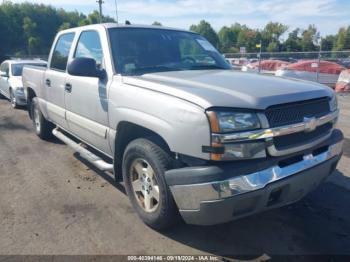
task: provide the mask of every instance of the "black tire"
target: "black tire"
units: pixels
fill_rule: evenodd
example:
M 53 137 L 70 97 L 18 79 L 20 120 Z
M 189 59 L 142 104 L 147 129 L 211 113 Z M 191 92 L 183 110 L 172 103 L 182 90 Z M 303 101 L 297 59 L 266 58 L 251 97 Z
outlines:
M 18 107 L 18 105 L 16 101 L 15 95 L 13 94 L 13 90 L 11 89 L 9 90 L 10 96 L 10 100 L 11 106 L 15 109 L 19 108 Z
M 123 178 L 127 194 L 134 208 L 144 223 L 153 228 L 159 230 L 167 228 L 175 224 L 179 219 L 179 213 L 169 188 L 166 183 L 164 176 L 165 171 L 171 167 L 172 160 L 169 155 L 169 154 L 157 145 L 146 139 L 137 139 L 128 144 L 123 159 Z M 141 205 L 142 196 L 138 196 L 134 189 L 132 181 L 133 181 L 135 175 L 132 169 L 134 161 L 143 161 L 151 166 L 147 168 L 152 169 L 154 176 L 156 185 L 151 184 L 157 188 L 157 192 L 159 200 L 156 207 L 156 205 L 154 206 L 155 210 L 147 212 L 145 207 Z M 148 193 L 145 191 L 139 191 L 140 195 Z M 153 198 L 153 202 L 156 202 Z
M 47 121 L 40 110 L 39 103 L 38 105 L 38 100 L 35 96 L 30 103 L 31 107 L 31 112 L 33 125 L 36 133 L 41 139 L 46 140 L 52 138 L 52 131 L 54 127 L 54 126 L 51 122 Z

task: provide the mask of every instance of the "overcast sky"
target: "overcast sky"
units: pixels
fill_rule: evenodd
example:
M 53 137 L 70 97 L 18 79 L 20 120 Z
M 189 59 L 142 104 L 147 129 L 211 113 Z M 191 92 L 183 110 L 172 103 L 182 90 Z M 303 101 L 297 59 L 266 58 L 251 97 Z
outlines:
M 229 25 L 235 22 L 247 25 L 254 28 L 262 28 L 268 21 L 277 21 L 289 25 L 292 29 L 297 27 L 304 28 L 309 24 L 315 24 L 323 35 L 336 33 L 339 27 L 350 25 L 350 0 L 117 0 L 118 5 L 119 21 L 123 23 L 126 19 L 135 24 L 150 24 L 154 21 L 158 21 L 167 26 L 188 29 L 191 24 L 197 23 L 203 19 L 208 20 L 217 31 L 224 25 Z M 98 5 L 95 0 L 29 0 L 28 2 L 51 4 L 56 7 L 61 7 L 68 10 L 77 10 L 87 14 L 96 9 Z M 105 14 L 115 17 L 115 0 L 104 0 L 103 10 Z M 14 2 L 25 2 L 21 0 L 13 1 Z

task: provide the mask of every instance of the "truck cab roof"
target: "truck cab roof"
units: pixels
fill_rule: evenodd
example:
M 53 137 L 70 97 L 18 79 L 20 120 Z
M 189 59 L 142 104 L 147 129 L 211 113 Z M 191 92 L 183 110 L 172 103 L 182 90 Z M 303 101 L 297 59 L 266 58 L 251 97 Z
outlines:
M 11 59 L 3 61 L 3 63 L 6 62 L 12 64 L 41 64 L 48 63 L 44 60 L 38 59 Z
M 61 33 L 70 32 L 78 30 L 84 30 L 101 28 L 101 27 L 105 29 L 122 28 L 146 28 L 150 29 L 169 30 L 179 31 L 188 32 L 192 32 L 184 29 L 181 29 L 169 27 L 152 25 L 146 25 L 130 24 L 130 25 L 118 23 L 102 23 L 100 24 L 96 24 L 83 26 L 67 29 L 60 32 Z

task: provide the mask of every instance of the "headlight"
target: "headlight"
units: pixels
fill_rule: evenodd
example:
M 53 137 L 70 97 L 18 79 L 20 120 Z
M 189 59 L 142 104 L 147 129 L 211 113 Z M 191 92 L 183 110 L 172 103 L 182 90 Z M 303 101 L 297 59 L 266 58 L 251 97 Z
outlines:
M 255 130 L 261 128 L 261 125 L 257 115 L 255 113 L 247 112 L 223 111 L 218 110 L 216 111 L 206 111 L 210 122 L 211 130 L 213 134 L 212 143 L 210 147 L 203 147 L 203 152 L 210 153 L 211 155 L 211 160 L 220 161 L 251 159 L 262 158 L 266 157 L 266 148 L 265 141 L 246 142 L 230 143 L 221 143 L 220 139 L 214 139 L 215 136 L 218 136 L 223 133 L 237 132 L 241 132 Z
M 333 112 L 337 110 L 338 109 L 338 105 L 337 96 L 334 94 L 332 98 L 330 99 L 329 104 L 331 112 Z
M 255 113 L 244 112 L 216 111 L 208 111 L 207 113 L 209 117 L 212 132 L 217 133 L 224 133 L 242 131 L 253 130 L 258 129 L 261 127 L 259 119 Z

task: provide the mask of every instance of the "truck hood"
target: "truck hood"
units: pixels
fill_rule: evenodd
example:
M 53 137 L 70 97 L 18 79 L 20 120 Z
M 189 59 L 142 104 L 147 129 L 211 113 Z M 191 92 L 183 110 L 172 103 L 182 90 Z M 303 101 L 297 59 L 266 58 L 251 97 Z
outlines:
M 206 109 L 212 107 L 229 107 L 253 109 L 263 110 L 272 105 L 299 101 L 329 96 L 333 96 L 333 91 L 328 87 L 315 83 L 299 80 L 290 80 L 276 77 L 245 73 L 228 70 L 199 70 L 197 71 L 177 71 L 145 74 L 141 76 L 124 76 L 122 81 L 126 84 L 149 89 L 177 97 L 194 103 Z

